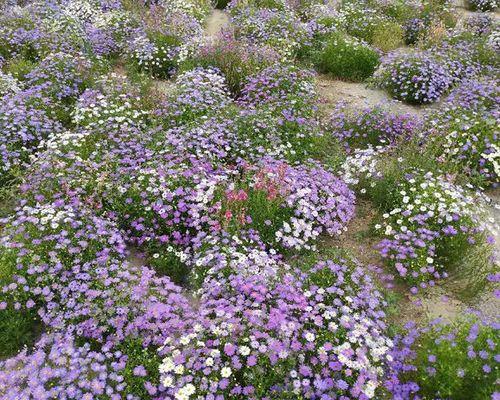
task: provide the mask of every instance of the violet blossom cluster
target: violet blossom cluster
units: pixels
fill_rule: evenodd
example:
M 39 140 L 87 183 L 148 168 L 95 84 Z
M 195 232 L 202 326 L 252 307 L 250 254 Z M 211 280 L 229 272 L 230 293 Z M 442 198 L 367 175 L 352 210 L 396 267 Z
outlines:
M 478 204 L 478 199 L 459 186 L 448 181 L 442 176 L 435 176 L 430 172 L 424 173 L 416 171 L 406 175 L 405 180 L 399 184 L 394 202 L 397 206 L 383 215 L 383 220 L 374 227 L 385 237 L 377 246 L 381 254 L 402 278 L 413 284 L 419 285 L 424 288 L 434 284 L 436 280 L 448 276 L 446 257 L 446 253 L 442 254 L 440 249 L 453 247 L 453 243 L 465 243 L 470 247 L 488 240 L 492 242 L 493 238 L 488 231 L 489 225 L 487 221 L 485 208 Z M 413 287 L 413 291 L 418 289 Z
M 232 19 L 234 24 L 237 28 L 236 32 L 238 37 L 241 37 L 260 46 L 269 46 L 279 53 L 283 60 L 292 60 L 296 55 L 298 51 L 310 41 L 310 33 L 307 28 L 305 23 L 301 22 L 298 17 L 291 8 L 285 7 L 282 9 L 246 7 L 232 7 Z
M 439 100 L 444 93 L 452 86 L 455 80 L 450 70 L 435 57 L 422 51 L 409 56 L 405 55 L 399 56 L 390 55 L 384 60 L 380 69 L 376 72 L 375 76 L 381 87 L 385 88 L 395 98 L 406 102 L 419 104 L 424 103 L 431 103 Z
M 228 394 L 236 398 L 262 399 L 269 395 L 332 399 L 342 395 L 346 398 L 372 398 L 380 381 L 383 366 L 392 343 L 383 333 L 385 328 L 380 300 L 369 279 L 358 267 L 353 270 L 345 264 L 329 261 L 316 264 L 303 282 L 286 272 L 281 279 L 269 281 L 265 276 L 233 274 L 226 279 L 208 280 L 202 289 L 200 316 L 193 329 L 177 338 L 168 338 L 160 349 L 163 359 L 160 365 L 161 389 L 166 395 L 177 399 L 204 398 L 222 398 Z M 370 294 L 369 299 L 360 293 Z
M 36 87 L 4 95 L 0 101 L 0 128 L 2 132 L 0 139 L 0 167 L 1 175 L 7 175 L 12 168 L 20 167 L 28 161 L 29 156 L 36 149 L 40 142 L 50 134 L 62 130 L 62 126 L 55 118 L 52 114 L 52 102 Z
M 429 146 L 436 148 L 438 160 L 449 165 L 455 165 L 476 182 L 480 184 L 488 184 L 497 185 L 500 175 L 500 148 L 498 144 L 498 124 L 500 99 L 497 87 L 498 81 L 494 78 L 483 78 L 481 79 L 469 79 L 452 92 L 446 100 L 443 109 L 433 113 L 428 119 L 428 125 L 437 132 L 429 137 Z
M 178 76 L 174 93 L 170 95 L 154 114 L 159 117 L 168 125 L 180 125 L 212 113 L 215 113 L 229 105 L 232 101 L 223 75 L 216 68 L 203 68 L 199 67 L 184 73 Z
M 416 136 L 422 127 L 422 122 L 416 117 L 410 114 L 394 114 L 387 111 L 379 106 L 367 108 L 359 111 L 350 112 L 342 103 L 332 113 L 328 125 L 328 129 L 332 131 L 333 136 L 345 145 L 348 149 L 352 147 L 356 148 L 368 146 L 384 146 L 393 145 L 398 142 L 409 140 Z

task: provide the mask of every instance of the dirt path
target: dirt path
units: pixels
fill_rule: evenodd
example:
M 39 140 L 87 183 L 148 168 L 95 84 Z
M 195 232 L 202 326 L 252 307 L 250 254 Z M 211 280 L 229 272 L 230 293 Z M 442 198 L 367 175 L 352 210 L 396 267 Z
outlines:
M 205 36 L 209 37 L 213 37 L 217 35 L 220 31 L 228 27 L 230 23 L 230 18 L 226 12 L 220 10 L 214 9 L 209 17 L 207 18 L 205 28 Z
M 373 106 L 380 105 L 399 113 L 409 113 L 421 117 L 429 110 L 432 109 L 432 106 L 414 106 L 392 99 L 384 90 L 368 88 L 365 83 L 359 83 L 347 82 L 331 78 L 325 75 L 319 75 L 317 78 L 317 87 L 322 103 L 323 110 L 332 110 L 338 102 L 342 101 L 347 103 L 347 105 L 355 109 L 362 109 Z

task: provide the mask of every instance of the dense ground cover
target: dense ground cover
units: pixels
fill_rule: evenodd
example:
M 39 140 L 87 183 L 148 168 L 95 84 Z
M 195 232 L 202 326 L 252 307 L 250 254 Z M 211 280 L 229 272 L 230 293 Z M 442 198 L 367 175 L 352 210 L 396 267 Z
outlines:
M 270 399 L 500 399 L 498 302 L 500 271 L 495 257 L 497 226 L 487 194 L 498 189 L 500 172 L 499 109 L 499 26 L 496 1 L 468 1 L 466 10 L 445 0 L 398 1 L 240 0 L 210 2 L 206 0 L 55 0 L 2 2 L 0 21 L 0 399 L 23 399 Z M 367 90 L 387 92 L 396 102 L 358 107 L 342 102 L 329 109 L 318 92 L 318 75 L 324 81 L 366 82 Z M 468 306 L 466 312 L 436 320 L 416 308 L 437 289 Z M 215 11 L 229 20 L 217 36 L 207 35 L 206 20 Z M 374 214 L 368 223 L 359 214 L 360 204 L 369 204 Z M 410 113 L 398 113 L 397 102 L 409 104 Z

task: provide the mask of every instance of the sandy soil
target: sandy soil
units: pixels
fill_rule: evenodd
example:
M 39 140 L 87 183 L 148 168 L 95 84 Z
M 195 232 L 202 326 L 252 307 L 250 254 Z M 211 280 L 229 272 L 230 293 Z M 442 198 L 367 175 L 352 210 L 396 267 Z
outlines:
M 230 21 L 229 17 L 227 13 L 223 11 L 214 9 L 207 19 L 205 29 L 205 34 L 207 37 L 211 37 L 215 36 L 222 30 L 228 26 Z
M 419 116 L 423 116 L 428 110 L 432 109 L 432 106 L 414 106 L 392 99 L 384 90 L 368 88 L 365 83 L 359 83 L 347 82 L 331 78 L 325 75 L 319 75 L 317 78 L 317 87 L 322 103 L 323 110 L 333 109 L 336 103 L 343 101 L 349 106 L 356 109 L 360 109 L 378 105 L 386 107 L 399 113 L 409 113 Z

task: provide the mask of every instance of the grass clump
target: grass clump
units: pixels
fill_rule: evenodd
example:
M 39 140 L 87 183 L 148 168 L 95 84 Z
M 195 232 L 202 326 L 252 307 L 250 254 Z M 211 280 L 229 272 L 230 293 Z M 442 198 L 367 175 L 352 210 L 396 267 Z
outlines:
M 375 50 L 353 38 L 341 33 L 335 33 L 330 36 L 324 48 L 315 56 L 315 62 L 317 67 L 320 72 L 329 74 L 337 78 L 353 81 L 363 81 L 372 75 L 379 64 L 379 56 Z

